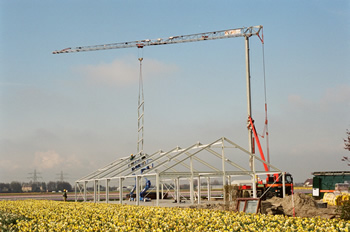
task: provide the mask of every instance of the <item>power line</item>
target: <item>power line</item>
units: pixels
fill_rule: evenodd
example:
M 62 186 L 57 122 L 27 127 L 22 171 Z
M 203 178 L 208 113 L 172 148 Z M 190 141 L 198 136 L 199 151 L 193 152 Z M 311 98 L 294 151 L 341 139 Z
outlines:
M 37 172 L 35 168 L 33 173 L 29 173 L 27 174 L 32 175 L 27 178 L 30 179 L 34 182 L 32 183 L 38 183 L 38 179 L 42 179 L 43 178 L 39 175 L 42 173 Z

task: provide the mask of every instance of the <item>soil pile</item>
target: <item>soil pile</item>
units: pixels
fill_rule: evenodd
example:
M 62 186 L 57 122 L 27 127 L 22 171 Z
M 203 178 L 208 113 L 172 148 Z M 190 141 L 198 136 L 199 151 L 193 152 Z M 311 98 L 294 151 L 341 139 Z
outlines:
M 336 217 L 337 215 L 335 211 L 336 207 L 332 206 L 328 206 L 327 208 L 318 208 L 318 202 L 314 200 L 311 196 L 306 195 L 302 193 L 296 193 L 292 196 L 287 196 L 283 198 L 274 197 L 268 200 L 261 202 L 261 213 L 266 214 L 270 214 L 274 215 L 279 214 L 289 216 L 293 216 L 293 205 L 292 200 L 293 198 L 295 215 L 297 217 L 317 217 L 328 218 L 328 219 Z M 188 207 L 192 208 L 208 209 L 221 210 L 236 210 L 236 204 L 235 200 L 230 202 L 217 202 L 203 203 L 200 205 L 192 205 Z M 185 208 L 186 206 L 181 207 Z
M 335 211 L 335 207 L 322 208 L 318 208 L 318 203 L 310 196 L 306 195 L 302 193 L 295 193 L 294 196 L 288 196 L 284 198 L 280 198 L 274 197 L 261 204 L 266 207 L 262 207 L 262 210 L 266 209 L 266 212 L 262 212 L 269 214 L 283 214 L 289 216 L 293 216 L 293 201 L 294 205 L 295 216 L 300 217 L 314 217 L 318 216 L 326 218 L 332 218 L 336 215 Z

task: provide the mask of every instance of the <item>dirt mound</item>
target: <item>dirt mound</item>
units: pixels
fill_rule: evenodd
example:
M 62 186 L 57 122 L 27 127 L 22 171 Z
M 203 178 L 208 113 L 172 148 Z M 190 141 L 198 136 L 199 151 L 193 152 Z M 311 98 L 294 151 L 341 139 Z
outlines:
M 293 201 L 294 205 L 295 216 L 300 217 L 314 217 L 318 216 L 327 218 L 331 218 L 335 216 L 335 208 L 328 206 L 328 208 L 318 208 L 318 203 L 310 196 L 300 193 L 296 193 L 292 196 L 288 196 L 284 198 L 280 198 L 274 197 L 268 200 L 267 200 L 265 204 L 271 204 L 271 208 L 265 205 L 267 215 L 268 214 L 284 214 L 288 216 L 293 216 Z
M 296 217 L 317 217 L 328 218 L 328 219 L 336 217 L 337 215 L 335 211 L 336 207 L 332 206 L 328 206 L 327 208 L 318 208 L 318 202 L 314 200 L 311 196 L 306 195 L 302 193 L 296 193 L 292 196 L 287 196 L 283 198 L 274 197 L 268 200 L 261 202 L 261 213 L 266 214 L 271 214 L 273 215 L 280 214 L 288 216 L 293 216 L 293 201 L 294 203 L 294 211 Z M 230 202 L 206 202 L 199 205 L 182 206 L 181 208 L 187 208 L 185 207 L 193 208 L 204 209 L 225 210 L 236 211 L 236 204 L 235 200 Z

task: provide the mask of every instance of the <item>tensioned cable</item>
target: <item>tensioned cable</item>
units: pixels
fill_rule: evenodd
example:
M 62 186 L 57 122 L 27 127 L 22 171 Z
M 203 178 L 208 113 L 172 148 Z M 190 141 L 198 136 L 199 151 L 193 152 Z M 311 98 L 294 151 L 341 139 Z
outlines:
M 264 91 L 265 109 L 265 123 L 263 137 L 266 133 L 266 138 L 267 156 L 267 162 L 270 163 L 269 147 L 268 130 L 268 125 L 267 108 L 267 97 L 266 80 L 265 63 L 265 56 L 264 47 L 263 30 L 262 33 L 262 40 L 261 38 L 262 46 L 262 51 L 263 61 L 262 59 L 263 65 L 263 69 L 264 87 Z M 271 168 L 269 167 L 268 167 L 269 169 Z
M 261 41 L 262 43 L 262 51 L 263 61 L 262 59 L 263 65 L 263 69 L 264 87 L 264 92 L 265 110 L 265 122 L 264 129 L 262 135 L 260 135 L 263 139 L 266 133 L 266 138 L 267 156 L 267 162 L 270 163 L 269 149 L 268 130 L 268 126 L 267 107 L 267 98 L 266 81 L 265 62 L 264 42 L 263 27 L 262 29 L 262 34 L 261 38 L 259 34 L 257 35 Z

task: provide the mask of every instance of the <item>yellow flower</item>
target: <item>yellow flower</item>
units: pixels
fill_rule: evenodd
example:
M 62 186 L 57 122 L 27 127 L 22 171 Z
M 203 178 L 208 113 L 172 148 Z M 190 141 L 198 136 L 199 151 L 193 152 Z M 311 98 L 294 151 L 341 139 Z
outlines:
M 29 231 L 98 231 L 197 231 L 287 231 L 349 231 L 350 226 L 350 222 L 338 219 L 304 218 L 290 218 L 278 215 L 273 216 L 269 215 L 252 214 L 248 214 L 224 211 L 200 209 L 191 209 L 148 207 L 113 204 L 80 203 L 47 201 L 26 200 L 24 201 L 0 201 L 0 211 L 17 215 L 16 223 L 9 226 L 10 230 Z

